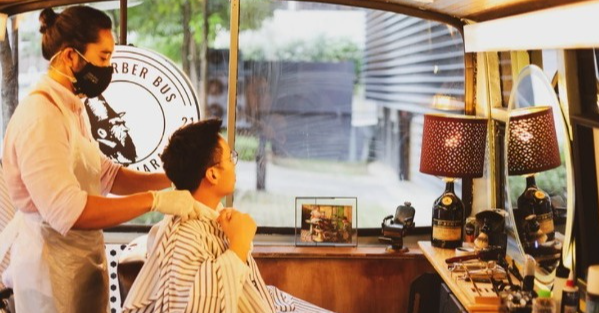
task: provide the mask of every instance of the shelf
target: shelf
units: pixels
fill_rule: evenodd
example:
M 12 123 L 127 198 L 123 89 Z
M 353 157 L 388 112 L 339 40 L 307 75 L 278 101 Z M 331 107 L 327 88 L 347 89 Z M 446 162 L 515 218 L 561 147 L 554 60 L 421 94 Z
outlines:
M 429 241 L 419 241 L 418 244 L 422 252 L 449 288 L 454 295 L 468 312 L 474 313 L 477 312 L 499 312 L 500 306 L 499 304 L 491 304 L 481 303 L 487 299 L 490 303 L 498 300 L 497 296 L 487 297 L 480 297 L 473 291 L 470 284 L 463 281 L 458 282 L 449 271 L 445 259 L 455 256 L 455 251 L 452 249 L 444 249 L 433 247 Z M 478 289 L 489 289 L 490 284 L 483 284 L 477 283 Z

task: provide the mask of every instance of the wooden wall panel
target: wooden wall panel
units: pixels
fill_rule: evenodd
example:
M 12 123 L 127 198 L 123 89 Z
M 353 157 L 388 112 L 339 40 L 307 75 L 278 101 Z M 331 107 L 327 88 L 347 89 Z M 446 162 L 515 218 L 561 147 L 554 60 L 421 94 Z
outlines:
M 293 295 L 330 310 L 343 313 L 388 312 L 407 312 L 410 285 L 413 280 L 424 272 L 433 272 L 434 270 L 424 256 L 416 254 L 403 258 L 377 258 L 365 257 L 301 258 L 293 257 L 261 258 L 258 254 L 255 258 L 265 282 Z

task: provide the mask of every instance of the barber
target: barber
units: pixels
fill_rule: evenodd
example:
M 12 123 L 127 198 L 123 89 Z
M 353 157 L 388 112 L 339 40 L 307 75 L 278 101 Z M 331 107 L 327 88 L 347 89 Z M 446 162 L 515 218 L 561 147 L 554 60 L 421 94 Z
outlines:
M 87 6 L 73 6 L 58 14 L 48 8 L 42 11 L 39 18 L 41 25 L 43 57 L 50 62 L 48 71 L 29 95 L 21 101 L 9 123 L 4 140 L 3 163 L 9 194 L 18 212 L 2 234 L 0 245 L 11 245 L 11 261 L 2 281 L 14 289 L 17 312 L 58 312 L 62 313 L 95 312 L 108 312 L 108 278 L 102 229 L 123 223 L 152 210 L 188 218 L 196 218 L 199 212 L 189 192 L 176 190 L 153 192 L 170 187 L 170 182 L 163 173 L 141 173 L 113 163 L 101 153 L 91 134 L 89 121 L 81 97 L 95 98 L 107 88 L 112 77 L 111 57 L 115 45 L 110 18 L 104 13 Z M 105 197 L 109 192 L 123 197 Z

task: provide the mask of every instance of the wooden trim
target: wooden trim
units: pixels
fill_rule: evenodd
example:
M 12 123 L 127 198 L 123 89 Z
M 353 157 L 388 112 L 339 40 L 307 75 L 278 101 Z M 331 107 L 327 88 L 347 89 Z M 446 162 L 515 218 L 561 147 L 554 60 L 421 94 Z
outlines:
M 586 126 L 574 123 L 573 128 L 574 134 L 573 151 L 573 155 L 575 178 L 575 186 L 578 186 L 575 191 L 576 196 L 575 211 L 575 221 L 577 225 L 576 241 L 579 248 L 576 249 L 576 266 L 579 277 L 584 277 L 584 272 L 588 265 L 599 263 L 599 250 L 591 248 L 597 246 L 596 241 L 599 236 L 599 228 L 596 227 L 599 220 L 597 190 L 597 184 L 595 160 L 593 133 L 593 129 Z
M 298 259 L 418 259 L 425 260 L 421 250 L 416 246 L 410 246 L 408 252 L 403 253 L 395 252 L 390 252 L 386 250 L 386 246 L 366 247 L 307 247 L 260 245 L 255 245 L 252 254 L 255 258 L 270 259 L 287 259 L 291 258 Z
M 475 91 L 476 79 L 476 53 L 465 53 L 464 56 L 464 89 L 465 115 L 476 115 Z M 462 201 L 464 205 L 465 212 L 464 217 L 465 218 L 471 215 L 473 208 L 473 182 L 472 178 L 464 178 L 462 181 Z
M 577 125 L 592 128 L 599 128 L 599 120 L 596 119 L 588 116 L 578 115 L 570 115 L 570 119 L 572 123 Z
M 358 7 L 392 12 L 434 21 L 444 23 L 455 27 L 463 37 L 463 30 L 464 22 L 460 19 L 444 14 L 425 10 L 390 2 L 380 2 L 376 0 L 365 1 L 363 0 L 320 0 L 312 1 L 312 0 L 308 2 L 328 3 L 353 7 Z
M 568 83 L 569 95 L 580 97 L 578 102 L 570 101 L 570 120 L 572 124 L 573 140 L 573 159 L 575 194 L 575 212 L 574 216 L 575 226 L 574 232 L 576 248 L 575 264 L 578 277 L 586 276 L 586 269 L 589 265 L 599 263 L 599 250 L 595 249 L 599 231 L 597 224 L 599 220 L 599 213 L 597 209 L 599 207 L 597 173 L 594 136 L 593 132 L 594 128 L 599 128 L 599 118 L 595 112 L 597 97 L 596 77 L 592 67 L 594 55 L 590 49 L 572 51 L 573 55 L 569 54 L 572 60 L 568 59 L 568 69 L 566 78 L 570 81 L 570 76 L 574 76 L 576 83 Z
M 127 0 L 120 0 L 120 21 L 119 25 L 120 29 L 119 31 L 120 35 L 119 42 L 121 45 L 127 45 L 127 27 L 128 23 L 127 14 L 128 14 L 127 7 Z
M 0 11 L 9 15 L 9 16 L 25 12 L 44 9 L 44 8 L 60 6 L 69 5 L 73 5 L 86 3 L 101 2 L 107 0 L 72 0 L 68 1 L 62 0 L 34 0 L 32 1 L 22 1 L 18 3 L 12 4 L 8 4 L 1 8 Z
M 319 0 L 310 2 L 328 3 L 347 6 L 358 7 L 381 10 L 398 13 L 423 19 L 436 21 L 454 26 L 463 35 L 463 27 L 464 23 L 459 19 L 445 14 L 424 10 L 395 3 L 387 2 L 356 0 Z M 8 4 L 1 8 L 1 12 L 11 15 L 34 10 L 42 9 L 48 7 L 105 1 L 105 0 L 32 0 L 34 1 L 23 2 L 15 4 Z
M 227 134 L 227 141 L 229 146 L 233 149 L 235 148 L 236 132 L 237 85 L 238 83 L 238 53 L 239 33 L 240 11 L 240 0 L 230 0 L 230 42 L 229 53 L 228 78 L 227 118 L 226 124 Z M 225 196 L 225 207 L 233 207 L 233 194 Z

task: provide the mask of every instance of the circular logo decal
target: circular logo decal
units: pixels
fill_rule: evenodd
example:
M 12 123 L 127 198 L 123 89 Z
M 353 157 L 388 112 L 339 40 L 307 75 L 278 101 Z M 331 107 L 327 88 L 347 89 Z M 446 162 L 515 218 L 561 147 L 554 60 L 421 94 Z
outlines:
M 175 65 L 163 56 L 148 50 L 127 46 L 116 46 L 112 59 L 113 72 L 112 81 L 108 88 L 98 97 L 85 99 L 84 103 L 89 117 L 93 137 L 98 141 L 101 151 L 113 161 L 140 171 L 153 172 L 162 171 L 160 155 L 172 133 L 182 126 L 200 120 L 199 101 L 186 75 Z

